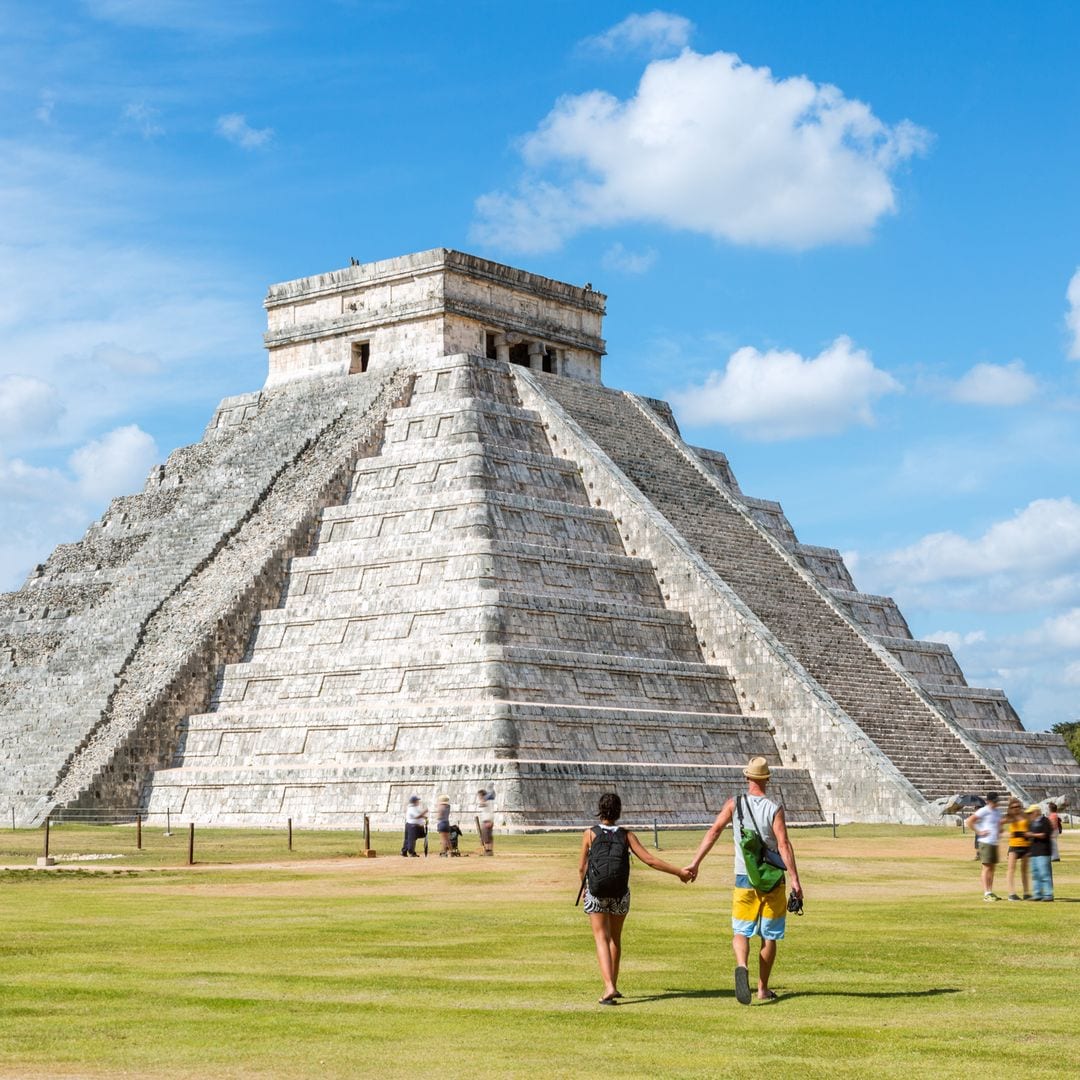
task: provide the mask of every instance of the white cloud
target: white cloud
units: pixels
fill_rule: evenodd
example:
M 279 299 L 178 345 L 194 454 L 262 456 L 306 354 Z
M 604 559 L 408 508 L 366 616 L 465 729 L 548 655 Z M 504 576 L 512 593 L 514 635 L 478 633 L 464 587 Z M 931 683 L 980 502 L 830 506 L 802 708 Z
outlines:
M 164 128 L 159 122 L 160 111 L 142 102 L 128 104 L 123 111 L 123 117 L 125 124 L 136 131 L 145 139 L 150 139 L 164 134 Z
M 1067 665 L 1063 673 L 1063 682 L 1069 686 L 1080 686 L 1080 661 L 1075 661 Z M 1073 709 L 1074 715 L 1077 709 L 1074 704 Z
M 1013 406 L 1022 404 L 1030 400 L 1038 390 L 1038 383 L 1026 370 L 1022 361 L 1016 360 L 1004 365 L 981 363 L 975 365 L 950 387 L 949 396 L 956 402 L 984 406 Z
M 219 117 L 216 124 L 216 132 L 225 139 L 246 150 L 255 149 L 265 145 L 272 140 L 274 133 L 272 128 L 255 129 L 248 124 L 244 114 L 232 113 Z
M 939 630 L 926 635 L 925 640 L 946 644 L 953 650 L 976 644 L 981 644 L 987 640 L 987 635 L 985 631 L 979 630 L 963 633 L 952 631 Z
M 111 342 L 99 344 L 91 353 L 89 359 L 90 364 L 96 366 L 102 365 L 118 373 L 134 375 L 151 375 L 161 371 L 163 367 L 160 357 L 149 351 L 135 351 L 124 348 Z
M 91 501 L 104 500 L 117 495 L 141 490 L 150 468 L 159 458 L 154 439 L 134 424 L 112 430 L 99 439 L 92 440 L 71 453 L 69 462 L 76 479 L 79 490 L 86 499 Z
M 35 377 L 21 374 L 0 375 L 0 441 L 21 437 L 35 436 L 53 431 L 63 410 L 63 406 L 55 388 L 47 382 Z
M 874 422 L 872 404 L 880 396 L 902 389 L 893 377 L 874 366 L 867 351 L 856 348 L 848 337 L 840 336 L 817 356 L 808 359 L 793 351 L 770 350 L 764 353 L 752 347 L 743 347 L 731 355 L 724 370 L 711 372 L 702 384 L 669 394 L 681 424 L 695 425 L 718 423 L 743 427 L 745 436 L 765 441 L 837 433 L 855 424 L 870 425 Z
M 581 46 L 584 50 L 605 53 L 646 52 L 649 56 L 657 57 L 679 51 L 687 45 L 694 27 L 690 19 L 671 13 L 656 10 L 645 14 L 632 14 L 603 33 L 583 40 Z
M 826 243 L 863 241 L 881 217 L 896 211 L 896 195 L 891 176 L 899 165 L 928 146 L 929 134 L 908 121 L 887 126 L 864 103 L 846 98 L 837 87 L 816 84 L 804 76 L 776 79 L 768 68 L 751 67 L 729 52 L 701 55 L 687 49 L 677 58 L 649 63 L 633 98 L 623 101 L 600 90 L 564 97 L 519 147 L 527 169 L 514 192 L 491 192 L 477 199 L 472 238 L 510 250 L 528 252 L 556 250 L 567 238 L 587 228 L 641 222 L 689 230 L 733 243 L 803 249 Z
M 879 566 L 890 570 L 890 579 L 923 582 L 970 578 L 976 579 L 1003 572 L 1042 573 L 1080 558 L 1080 506 L 1070 498 L 1035 500 L 1006 520 L 993 524 L 979 537 L 969 539 L 953 532 L 935 533 L 878 560 Z
M 1067 355 L 1071 359 L 1080 359 L 1080 268 L 1078 268 L 1071 279 L 1067 289 L 1068 310 L 1066 316 L 1066 325 L 1071 339 L 1068 345 Z
M 1039 637 L 1048 644 L 1055 647 L 1076 650 L 1080 649 L 1080 608 L 1074 608 L 1066 612 L 1048 619 L 1039 630 Z
M 612 271 L 635 275 L 645 273 L 655 264 L 657 257 L 657 252 L 651 248 L 637 252 L 629 250 L 620 242 L 616 242 L 605 251 L 601 259 L 601 263 L 604 268 Z

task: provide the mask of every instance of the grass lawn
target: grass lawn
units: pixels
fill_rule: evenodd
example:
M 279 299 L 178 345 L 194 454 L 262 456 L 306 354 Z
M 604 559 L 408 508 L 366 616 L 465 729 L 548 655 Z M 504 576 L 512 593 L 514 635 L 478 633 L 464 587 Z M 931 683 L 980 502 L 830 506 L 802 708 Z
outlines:
M 359 845 L 354 835 L 298 832 L 290 854 L 283 834 L 205 830 L 197 835 L 196 868 L 186 869 L 186 830 L 170 838 L 147 828 L 143 853 L 134 852 L 134 829 L 64 826 L 52 832 L 53 854 L 121 854 L 121 859 L 63 863 L 80 869 L 0 871 L 0 1077 L 547 1077 L 922 1078 L 1055 1078 L 1077 1076 L 1080 1042 L 1077 1002 L 1080 937 L 1080 830 L 1065 833 L 1055 874 L 1058 903 L 983 903 L 969 836 L 950 828 L 842 827 L 836 840 L 828 830 L 793 833 L 808 899 L 805 918 L 791 918 L 772 980 L 780 1001 L 744 1008 L 733 1000 L 730 931 L 731 840 L 725 836 L 691 887 L 635 864 L 620 986 L 627 999 L 615 1009 L 595 1005 L 601 987 L 586 917 L 575 907 L 577 835 L 497 837 L 496 858 L 401 860 L 399 836 L 376 836 L 377 859 L 349 857 Z M 0 865 L 30 865 L 40 852 L 41 832 L 0 833 Z M 701 834 L 663 833 L 663 856 L 678 864 L 687 861 Z

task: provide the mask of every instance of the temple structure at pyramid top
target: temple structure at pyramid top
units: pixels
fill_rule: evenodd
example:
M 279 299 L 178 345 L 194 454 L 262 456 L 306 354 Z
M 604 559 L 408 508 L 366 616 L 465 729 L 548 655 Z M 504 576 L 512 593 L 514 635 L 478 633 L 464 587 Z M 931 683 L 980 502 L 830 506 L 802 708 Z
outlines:
M 415 254 L 369 263 L 271 286 L 264 303 L 269 317 L 265 343 L 269 353 L 268 388 L 296 378 L 386 371 L 400 365 L 453 354 L 471 354 L 599 384 L 605 344 L 601 336 L 606 297 L 589 286 L 579 287 L 449 249 L 439 248 Z
M 936 822 L 950 796 L 993 788 L 1030 800 L 1080 796 L 1080 768 L 1058 735 L 1027 732 L 1001 689 L 970 686 L 947 645 L 915 639 L 893 599 L 859 592 L 838 550 L 801 543 L 779 503 L 743 493 L 724 454 L 686 444 L 668 405 L 600 384 L 605 295 L 443 248 L 274 285 L 267 294 L 269 373 L 264 388 L 221 401 L 199 443 L 173 451 L 137 494 L 117 497 L 79 543 L 60 545 L 18 591 L 0 597 L 0 811 L 27 824 L 74 813 L 163 815 L 209 824 L 330 826 L 397 825 L 409 796 L 448 797 L 466 825 L 478 790 L 495 787 L 498 824 L 524 830 L 586 823 L 601 791 L 618 790 L 632 822 L 707 823 L 737 788 L 748 757 L 766 756 L 790 821 Z

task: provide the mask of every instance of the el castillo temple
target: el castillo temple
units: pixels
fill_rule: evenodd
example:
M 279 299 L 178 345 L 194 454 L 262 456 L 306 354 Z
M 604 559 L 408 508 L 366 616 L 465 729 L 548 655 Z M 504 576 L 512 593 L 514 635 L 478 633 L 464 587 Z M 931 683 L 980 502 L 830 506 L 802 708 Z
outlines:
M 451 250 L 437 249 L 273 285 L 266 296 L 269 373 L 262 389 L 221 401 L 199 443 L 173 451 L 137 494 L 118 497 L 78 543 L 60 545 L 18 591 L 0 596 L 0 807 L 24 826 L 97 808 L 123 808 L 211 825 L 278 826 L 287 818 L 315 827 L 397 826 L 409 794 L 471 807 L 480 784 L 496 787 L 498 824 L 516 830 L 583 823 L 603 790 L 618 790 L 631 818 L 675 825 L 708 822 L 739 783 L 748 756 L 765 755 L 790 821 L 939 822 L 944 801 L 959 792 L 1011 791 L 1027 802 L 1080 795 L 1080 769 L 1059 735 L 1026 731 L 1002 690 L 969 686 L 947 645 L 914 639 L 893 600 L 859 592 L 837 550 L 801 544 L 778 503 L 743 493 L 723 453 L 685 444 L 668 405 L 602 384 L 604 294 Z

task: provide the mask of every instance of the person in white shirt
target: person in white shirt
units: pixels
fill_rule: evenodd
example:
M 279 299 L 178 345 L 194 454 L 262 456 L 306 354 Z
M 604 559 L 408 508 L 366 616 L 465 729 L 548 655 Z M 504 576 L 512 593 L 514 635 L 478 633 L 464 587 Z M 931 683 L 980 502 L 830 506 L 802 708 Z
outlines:
M 990 902 L 1000 900 L 993 891 L 995 868 L 998 861 L 998 848 L 1001 824 L 1001 813 L 997 806 L 998 796 L 994 791 L 987 794 L 985 804 L 967 818 L 966 825 L 975 831 L 978 844 L 978 853 L 981 866 L 981 879 L 984 892 L 984 901 Z
M 477 817 L 480 827 L 481 853 L 486 856 L 493 856 L 493 834 L 494 818 L 491 804 L 495 794 L 484 789 L 479 789 L 477 795 Z
M 423 837 L 426 833 L 426 823 L 428 812 L 417 795 L 410 796 L 406 812 L 404 839 L 401 854 L 406 857 L 418 857 L 415 847 L 417 839 Z

